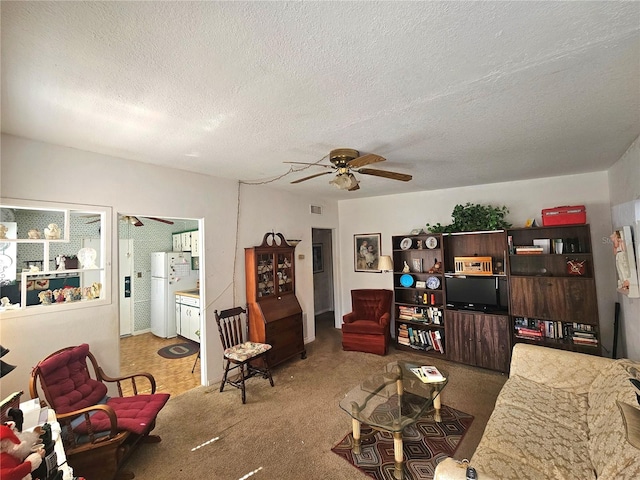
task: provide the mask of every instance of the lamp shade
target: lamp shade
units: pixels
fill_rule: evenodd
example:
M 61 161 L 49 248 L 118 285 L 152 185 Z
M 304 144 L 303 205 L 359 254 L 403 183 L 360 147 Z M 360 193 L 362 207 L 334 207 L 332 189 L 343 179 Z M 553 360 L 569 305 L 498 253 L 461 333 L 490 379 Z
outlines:
M 381 271 L 386 272 L 392 272 L 393 270 L 393 262 L 391 257 L 389 256 L 380 256 L 378 262 L 378 267 Z

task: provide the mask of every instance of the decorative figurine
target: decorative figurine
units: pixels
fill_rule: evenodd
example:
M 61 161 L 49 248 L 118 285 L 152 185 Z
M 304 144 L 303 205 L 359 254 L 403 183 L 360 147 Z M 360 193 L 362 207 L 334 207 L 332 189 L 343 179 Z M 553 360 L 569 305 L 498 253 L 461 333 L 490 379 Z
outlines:
M 54 223 L 51 223 L 44 229 L 45 239 L 51 240 L 60 239 L 61 235 L 61 233 L 60 229 L 58 225 Z
M 63 255 L 58 255 L 55 260 L 56 260 L 56 264 L 58 265 L 57 270 L 65 270 L 66 268 L 66 264 L 65 266 L 66 261 L 66 257 Z
M 440 262 L 436 259 L 434 260 L 434 264 L 428 271 L 428 273 L 440 273 L 441 267 L 441 262 Z
M 28 232 L 28 238 L 31 239 L 40 239 L 41 237 L 41 232 L 37 229 L 30 229 Z
M 0 225 L 0 239 L 7 239 L 6 235 L 8 230 L 8 229 L 5 225 L 1 224 Z
M 402 272 L 404 273 L 408 273 L 410 272 L 410 268 L 407 262 L 405 260 L 404 262 L 404 266 Z
M 38 296 L 40 300 L 43 305 L 50 305 L 52 302 L 53 294 L 51 290 L 42 290 L 38 295 Z

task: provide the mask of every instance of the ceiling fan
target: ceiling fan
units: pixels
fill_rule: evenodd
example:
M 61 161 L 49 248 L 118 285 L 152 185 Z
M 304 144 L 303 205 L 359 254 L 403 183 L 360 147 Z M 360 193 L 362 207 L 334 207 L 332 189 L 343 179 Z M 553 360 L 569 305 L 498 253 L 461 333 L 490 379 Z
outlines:
M 135 216 L 121 215 L 120 217 L 120 221 L 131 224 L 135 226 L 143 226 L 144 224 L 139 218 Z M 169 220 L 164 219 L 155 217 L 140 217 L 172 225 L 175 223 Z M 86 222 L 87 224 L 99 222 L 100 218 Z
M 380 162 L 387 160 L 376 154 L 371 153 L 360 156 L 357 150 L 345 148 L 331 150 L 329 157 L 331 165 L 297 162 L 283 162 L 285 163 L 317 166 L 334 170 L 338 173 L 329 183 L 340 189 L 354 191 L 359 189 L 359 182 L 353 173 L 377 176 L 402 181 L 411 181 L 412 175 L 369 168 L 361 168 L 367 165 Z M 291 182 L 293 184 L 300 183 L 304 181 L 324 175 L 333 173 L 330 170 L 320 173 L 305 177 Z

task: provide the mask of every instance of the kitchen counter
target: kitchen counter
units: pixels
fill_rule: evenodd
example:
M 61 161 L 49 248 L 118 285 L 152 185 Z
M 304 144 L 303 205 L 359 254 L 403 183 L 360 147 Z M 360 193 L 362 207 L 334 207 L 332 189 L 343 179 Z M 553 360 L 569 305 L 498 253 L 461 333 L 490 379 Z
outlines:
M 176 290 L 175 295 L 189 296 L 190 297 L 198 298 L 200 297 L 199 293 L 199 289 L 192 289 L 190 290 L 181 291 L 177 291 Z

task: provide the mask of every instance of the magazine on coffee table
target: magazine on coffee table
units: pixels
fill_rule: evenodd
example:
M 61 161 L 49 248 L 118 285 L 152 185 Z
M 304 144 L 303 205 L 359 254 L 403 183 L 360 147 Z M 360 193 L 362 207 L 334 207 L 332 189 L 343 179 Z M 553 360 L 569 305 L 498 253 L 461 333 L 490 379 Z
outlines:
M 445 381 L 445 377 L 439 371 L 435 366 L 422 366 L 420 367 L 416 367 L 410 368 L 413 373 L 425 383 Z

